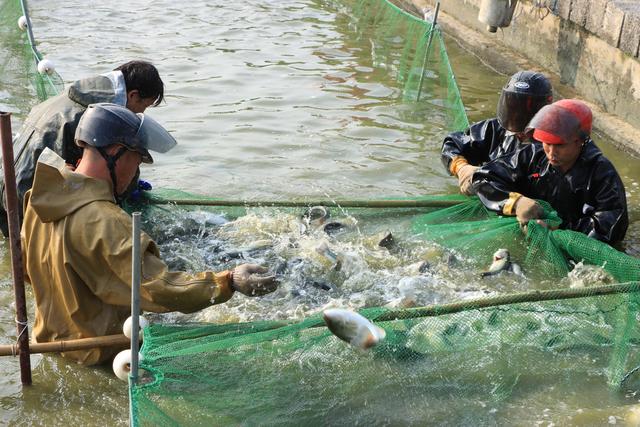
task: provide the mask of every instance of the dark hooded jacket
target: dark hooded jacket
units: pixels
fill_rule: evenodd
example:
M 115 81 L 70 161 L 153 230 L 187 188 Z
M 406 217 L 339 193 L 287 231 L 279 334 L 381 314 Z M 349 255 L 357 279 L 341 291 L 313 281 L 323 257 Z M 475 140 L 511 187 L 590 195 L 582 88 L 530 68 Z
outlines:
M 560 228 L 577 231 L 599 240 L 609 243 L 619 242 L 624 238 L 628 225 L 628 213 L 624 186 L 615 168 L 590 139 L 584 145 L 581 153 L 573 167 L 565 174 L 550 165 L 544 152 L 542 144 L 531 144 L 523 147 L 515 152 L 496 159 L 477 170 L 473 177 L 473 186 L 483 204 L 490 209 L 501 213 L 510 197 L 510 193 L 519 193 L 529 198 L 545 200 L 557 211 L 563 221 Z
M 64 92 L 37 105 L 31 110 L 20 131 L 14 139 L 14 149 L 16 181 L 20 206 L 22 206 L 25 193 L 32 187 L 36 164 L 40 155 L 45 148 L 49 148 L 59 155 L 68 163 L 75 164 L 80 158 L 82 154 L 81 148 L 76 145 L 74 139 L 75 133 L 79 120 L 89 104 L 104 102 L 126 103 L 126 96 L 123 77 L 120 72 L 113 72 L 108 76 L 99 76 L 79 80 L 71 84 Z M 0 171 L 0 194 L 2 201 L 0 208 L 0 229 L 4 235 L 8 235 L 7 217 L 4 194 L 5 190 L 4 174 Z M 22 208 L 19 214 L 22 218 Z
M 460 131 L 451 133 L 445 138 L 442 148 L 441 159 L 446 169 L 451 172 L 451 161 L 457 157 L 461 156 L 465 158 L 468 163 L 475 166 L 480 166 L 496 158 L 512 152 L 519 148 L 521 143 L 514 133 L 508 131 L 500 125 L 497 118 L 476 122 L 463 132 Z

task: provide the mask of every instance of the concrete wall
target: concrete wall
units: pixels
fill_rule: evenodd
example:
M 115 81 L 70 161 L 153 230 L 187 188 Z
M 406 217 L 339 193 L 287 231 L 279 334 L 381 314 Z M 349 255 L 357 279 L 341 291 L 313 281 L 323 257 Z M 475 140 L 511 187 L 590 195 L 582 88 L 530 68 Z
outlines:
M 538 69 L 551 76 L 554 86 L 563 97 L 576 96 L 592 104 L 595 115 L 595 126 L 609 134 L 622 146 L 640 154 L 640 61 L 638 57 L 640 48 L 640 1 L 602 0 L 519 0 L 511 25 L 494 33 L 488 33 L 485 25 L 477 20 L 481 0 L 441 0 L 439 23 L 443 30 L 501 72 L 511 73 L 520 68 Z M 432 8 L 436 0 L 400 0 L 405 7 L 419 14 L 426 8 Z

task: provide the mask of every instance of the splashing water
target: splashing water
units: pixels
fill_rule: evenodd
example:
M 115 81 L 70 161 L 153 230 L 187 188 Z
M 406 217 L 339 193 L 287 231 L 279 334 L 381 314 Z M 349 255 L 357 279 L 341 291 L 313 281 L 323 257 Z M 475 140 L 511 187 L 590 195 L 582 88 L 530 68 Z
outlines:
M 411 215 L 367 217 L 365 212 L 350 213 L 340 208 L 332 208 L 336 218 L 328 218 L 324 223 L 310 224 L 302 218 L 302 212 L 280 211 L 256 208 L 238 219 L 226 214 L 198 211 L 185 211 L 155 218 L 145 224 L 152 236 L 158 236 L 163 258 L 173 270 L 197 271 L 230 269 L 242 263 L 254 263 L 267 266 L 280 280 L 277 292 L 261 298 L 247 298 L 238 294 L 228 302 L 190 315 L 171 314 L 162 316 L 162 322 L 200 321 L 225 323 L 269 319 L 301 319 L 329 307 L 361 308 L 379 306 L 398 308 L 435 304 L 490 295 L 495 293 L 526 289 L 526 281 L 508 275 L 490 280 L 481 279 L 479 273 L 482 266 L 477 266 L 463 254 L 456 253 L 411 235 L 404 224 L 411 219 Z

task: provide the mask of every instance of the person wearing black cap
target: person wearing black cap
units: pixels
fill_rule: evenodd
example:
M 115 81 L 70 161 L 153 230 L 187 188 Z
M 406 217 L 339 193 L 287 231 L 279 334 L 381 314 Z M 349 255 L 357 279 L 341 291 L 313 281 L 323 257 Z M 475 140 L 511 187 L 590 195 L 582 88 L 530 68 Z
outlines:
M 498 157 L 515 151 L 527 138 L 524 132 L 525 126 L 541 107 L 551 103 L 553 99 L 551 83 L 543 74 L 532 71 L 519 71 L 513 75 L 502 89 L 497 108 L 497 117 L 475 123 L 463 132 L 454 132 L 449 134 L 443 142 L 441 159 L 446 169 L 454 176 L 458 177 L 461 192 L 468 195 L 472 194 L 471 181 L 473 174 L 479 166 Z
M 533 219 L 544 226 L 540 219 L 543 211 L 537 200 L 545 200 L 556 210 L 562 220 L 560 228 L 573 230 L 610 244 L 620 242 L 624 237 L 629 224 L 625 189 L 620 177 L 612 164 L 602 153 L 591 139 L 592 111 L 587 105 L 577 99 L 563 99 L 540 109 L 525 129 L 537 143 L 525 145 L 511 154 L 500 157 L 484 165 L 474 173 L 472 186 L 482 203 L 489 209 L 505 215 L 516 216 L 523 228 Z

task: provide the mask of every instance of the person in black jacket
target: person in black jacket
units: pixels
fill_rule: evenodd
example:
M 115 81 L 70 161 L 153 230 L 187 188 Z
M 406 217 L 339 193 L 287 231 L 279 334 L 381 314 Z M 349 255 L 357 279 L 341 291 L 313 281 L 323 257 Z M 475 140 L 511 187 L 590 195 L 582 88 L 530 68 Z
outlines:
M 507 215 L 516 215 L 523 228 L 529 221 L 542 217 L 542 208 L 534 199 L 546 200 L 557 211 L 562 220 L 560 228 L 581 232 L 591 237 L 611 244 L 623 240 L 628 226 L 628 213 L 624 186 L 612 163 L 604 156 L 591 139 L 592 113 L 588 106 L 578 100 L 565 99 L 543 107 L 533 118 L 527 127 L 529 131 L 533 130 L 532 137 L 543 144 L 529 144 L 511 154 L 498 158 L 478 169 L 473 176 L 473 186 L 480 199 L 487 208 Z
M 475 123 L 463 132 L 452 132 L 444 140 L 442 150 L 442 161 L 446 169 L 453 175 L 458 177 L 461 192 L 468 195 L 472 194 L 470 185 L 473 174 L 477 168 L 487 162 L 505 154 L 511 153 L 520 147 L 521 143 L 528 139 L 524 131 L 526 125 L 539 109 L 552 102 L 552 88 L 548 79 L 541 73 L 530 71 L 519 71 L 512 76 L 502 90 L 497 109 L 497 117 Z

